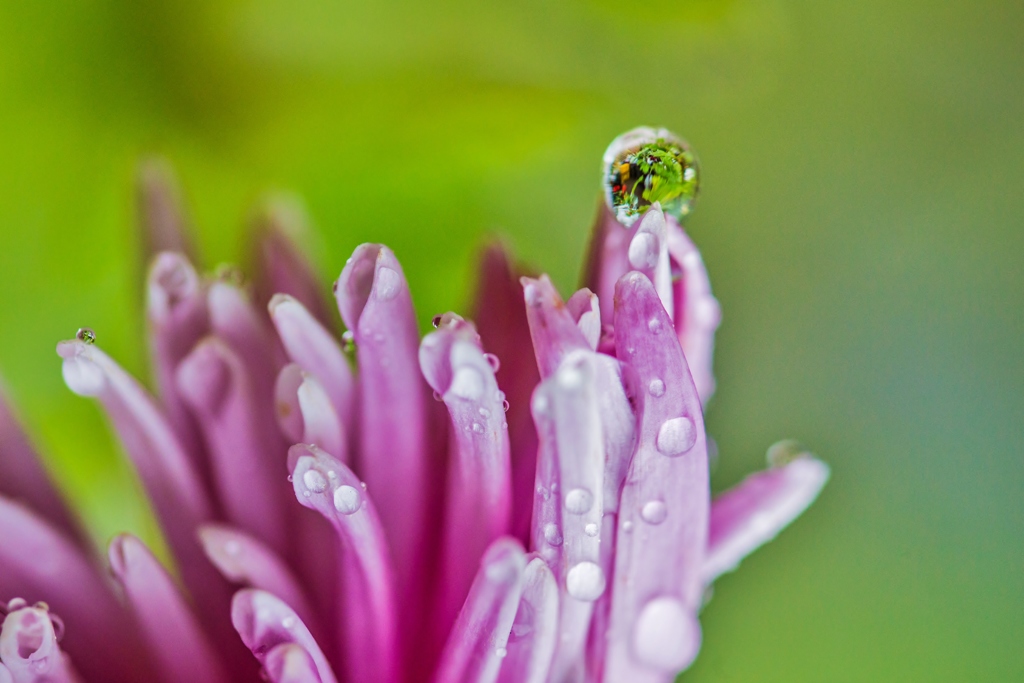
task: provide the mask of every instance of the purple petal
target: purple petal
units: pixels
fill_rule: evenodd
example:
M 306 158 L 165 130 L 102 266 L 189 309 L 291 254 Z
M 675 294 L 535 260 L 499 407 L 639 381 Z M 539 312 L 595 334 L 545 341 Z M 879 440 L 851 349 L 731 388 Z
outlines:
M 157 668 L 159 678 L 166 683 L 185 681 L 200 683 L 216 683 L 227 680 L 226 672 L 216 652 L 207 639 L 198 620 L 169 576 L 139 539 L 122 534 L 112 540 L 109 550 L 109 558 L 113 574 L 123 588 Z
M 701 574 L 707 539 L 709 492 L 706 446 L 701 405 L 669 317 L 649 279 L 636 271 L 623 276 L 616 290 L 615 321 L 617 353 L 633 372 L 634 392 L 639 417 L 638 442 L 621 496 L 605 681 L 666 681 L 691 663 L 699 647 L 700 631 L 696 618 L 704 585 Z
M 289 358 L 318 380 L 329 396 L 337 414 L 341 419 L 347 434 L 351 431 L 355 393 L 355 381 L 348 363 L 340 346 L 333 336 L 298 300 L 286 295 L 275 295 L 267 307 Z
M 0 658 L 13 683 L 74 683 L 80 680 L 74 671 L 67 656 L 61 651 L 48 610 L 36 607 L 23 607 L 6 615 L 0 635 Z M 0 681 L 5 677 L 0 672 Z
M 524 575 L 527 563 L 526 555 L 518 542 L 510 538 L 501 538 L 494 542 L 485 554 L 469 594 L 452 631 L 433 679 L 434 683 L 492 683 L 497 680 L 504 659 L 508 653 L 508 641 L 515 620 L 524 586 Z
M 206 524 L 198 530 L 199 537 L 208 558 L 231 583 L 264 590 L 277 596 L 293 608 L 307 624 L 314 624 L 313 613 L 303 588 L 296 577 L 282 559 L 270 548 L 258 539 L 230 526 L 215 524 Z
M 78 541 L 82 540 L 82 532 L 76 520 L 68 508 L 42 464 L 41 460 L 20 426 L 11 408 L 7 402 L 2 384 L 0 384 L 0 494 L 13 499 L 20 499 L 64 533 Z
M 278 199 L 267 204 L 257 220 L 256 235 L 252 242 L 254 249 L 256 299 L 261 305 L 269 302 L 274 294 L 281 293 L 295 298 L 324 326 L 331 327 L 332 320 L 322 282 L 304 253 L 297 245 L 306 231 L 306 219 L 302 208 L 296 202 Z
M 74 656 L 79 667 L 94 680 L 127 682 L 135 680 L 139 674 L 141 643 L 134 637 L 128 614 L 123 610 L 96 566 L 78 545 L 26 507 L 0 496 L 0 594 L 7 597 L 20 595 L 32 599 L 44 598 L 69 624 L 64 645 Z M 116 638 L 106 637 L 111 633 L 123 634 Z
M 587 288 L 583 288 L 574 293 L 566 302 L 566 308 L 592 350 L 597 350 L 602 331 L 601 327 L 600 304 L 597 296 Z
M 448 469 L 440 572 L 444 579 L 435 613 L 438 632 L 446 632 L 457 616 L 479 566 L 480 559 L 491 542 L 510 531 L 511 493 L 509 446 L 502 395 L 498 388 L 493 367 L 485 355 L 473 325 L 450 313 L 437 331 L 426 336 L 420 347 L 420 364 L 425 378 L 447 406 L 451 421 L 452 448 Z
M 537 279 L 521 278 L 534 351 L 541 377 L 548 377 L 556 370 L 565 354 L 573 350 L 590 348 L 589 342 L 581 331 L 548 277 L 544 275 Z
M 269 651 L 265 659 L 265 668 L 267 675 L 272 683 L 322 683 L 319 675 L 314 661 L 304 647 L 294 643 L 282 643 Z
M 503 662 L 498 680 L 502 683 L 545 683 L 548 679 L 556 647 L 559 641 L 558 623 L 559 607 L 559 595 L 556 579 L 545 561 L 540 558 L 533 558 L 527 565 L 524 576 L 524 588 L 507 644 L 507 656 Z
M 536 474 L 537 435 L 532 421 L 529 407 L 532 394 L 540 379 L 536 363 L 527 351 L 532 344 L 519 275 L 500 245 L 493 245 L 483 251 L 480 261 L 478 286 L 474 310 L 474 319 L 484 347 L 501 360 L 496 374 L 498 385 L 505 393 L 509 408 L 506 413 L 509 437 L 512 478 L 512 534 L 525 542 L 530 534 L 534 482 Z
M 287 529 L 288 493 L 281 480 L 286 471 L 284 450 L 280 446 L 276 425 L 262 420 L 252 380 L 241 360 L 226 344 L 215 338 L 208 338 L 199 344 L 179 366 L 177 374 L 178 389 L 191 408 L 203 433 L 210 455 L 216 488 L 226 516 L 229 521 L 259 537 L 280 553 L 287 548 Z
M 680 274 L 674 281 L 674 295 L 675 307 L 673 316 L 678 337 L 702 402 L 706 403 L 713 393 L 715 386 L 712 364 L 715 332 L 720 322 L 721 316 L 720 306 L 712 294 L 708 275 L 699 251 L 683 230 L 672 218 L 668 220 L 668 249 L 674 269 Z
M 380 245 L 364 244 L 357 248 L 343 270 L 337 284 L 336 295 L 341 316 L 354 337 L 359 365 L 359 391 L 361 402 L 359 420 L 360 449 L 357 465 L 374 494 L 398 573 L 399 584 L 402 596 L 410 594 L 431 539 L 424 529 L 431 516 L 426 514 L 432 493 L 438 490 L 436 463 L 432 462 L 427 426 L 428 389 L 420 373 L 418 359 L 418 333 L 410 293 L 400 265 L 390 250 Z
M 326 451 L 338 454 L 338 458 L 344 462 L 348 461 L 348 446 L 344 428 L 330 399 L 323 387 L 315 378 L 293 363 L 284 367 L 279 375 L 275 390 L 278 425 L 291 442 L 315 443 Z
M 723 573 L 733 570 L 743 558 L 774 537 L 806 509 L 815 499 L 829 477 L 829 467 L 819 460 L 809 457 L 801 457 L 785 465 L 751 475 L 738 485 L 716 497 L 712 503 L 707 553 L 704 560 L 702 576 L 705 583 L 710 583 Z
M 0 663 L 0 683 L 14 683 L 13 676 L 8 668 L 4 664 Z
M 173 251 L 194 257 L 194 249 L 188 234 L 188 228 L 182 208 L 179 188 L 170 165 L 163 159 L 153 158 L 141 163 L 138 170 L 137 201 L 146 263 L 156 254 L 163 251 Z
M 256 589 L 244 589 L 235 594 L 231 608 L 231 619 L 242 641 L 262 665 L 267 666 L 268 653 L 281 644 L 294 643 L 305 649 L 314 663 L 321 683 L 338 683 L 336 678 L 323 652 L 303 622 L 291 608 L 277 597 L 265 591 Z
M 387 553 L 386 542 L 376 510 L 359 480 L 345 465 L 313 445 L 298 444 L 289 451 L 289 462 L 294 463 L 292 478 L 296 497 L 301 504 L 318 512 L 333 525 L 342 543 L 340 559 L 341 593 L 339 600 L 344 607 L 344 620 L 341 645 L 343 657 L 351 680 L 376 680 L 389 683 L 398 677 L 396 630 L 397 605 L 395 601 L 393 569 Z

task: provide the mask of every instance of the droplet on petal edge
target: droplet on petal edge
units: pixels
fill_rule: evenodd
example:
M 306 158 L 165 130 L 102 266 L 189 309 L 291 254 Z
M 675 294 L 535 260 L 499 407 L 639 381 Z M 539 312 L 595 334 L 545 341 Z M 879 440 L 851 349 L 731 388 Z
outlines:
M 663 671 L 672 672 L 678 671 L 691 662 L 696 653 L 695 645 L 699 643 L 699 634 L 694 631 L 699 629 L 694 618 L 679 600 L 669 597 L 659 597 L 651 600 L 643 607 L 634 625 L 632 644 L 634 654 L 638 660 L 644 664 Z
M 782 467 L 802 457 L 811 457 L 812 455 L 809 450 L 796 440 L 786 439 L 771 445 L 766 452 L 766 458 L 768 466 L 772 468 L 777 468 Z
M 669 457 L 679 456 L 690 450 L 696 444 L 696 429 L 692 420 L 687 415 L 667 420 L 662 424 L 656 438 L 656 446 L 659 452 Z
M 77 330 L 76 335 L 76 339 L 87 344 L 93 344 L 96 340 L 96 333 L 90 327 L 82 327 Z

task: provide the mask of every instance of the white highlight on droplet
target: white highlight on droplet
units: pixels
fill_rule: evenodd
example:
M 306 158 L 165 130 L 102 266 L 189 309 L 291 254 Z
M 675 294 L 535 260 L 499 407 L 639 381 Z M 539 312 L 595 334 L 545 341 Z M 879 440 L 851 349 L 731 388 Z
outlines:
M 327 480 L 318 470 L 310 469 L 303 474 L 303 483 L 308 490 L 314 493 L 321 493 L 327 489 Z
M 657 500 L 651 500 L 644 504 L 641 509 L 641 518 L 647 523 L 653 525 L 658 525 L 665 521 L 667 517 L 667 506 L 663 501 Z
M 690 450 L 695 444 L 697 435 L 695 425 L 687 415 L 667 420 L 660 426 L 656 439 L 656 447 L 664 455 L 671 457 L 676 457 Z
M 566 576 L 566 589 L 571 597 L 584 601 L 593 601 L 597 599 L 604 593 L 606 586 L 606 578 L 604 572 L 596 563 L 585 561 L 577 564 L 570 568 Z
M 343 485 L 336 489 L 333 498 L 334 502 L 334 506 L 338 512 L 346 515 L 350 515 L 358 511 L 361 506 L 361 497 L 358 490 L 351 486 Z
M 695 655 L 700 641 L 699 628 L 693 616 L 689 614 L 679 600 L 669 597 L 659 597 L 648 602 L 643 608 L 634 625 L 632 637 L 632 646 L 635 657 L 643 664 L 667 672 L 676 672 L 690 663 Z
M 593 496 L 590 491 L 584 488 L 574 488 L 566 494 L 564 503 L 566 510 L 573 514 L 584 514 L 588 512 L 593 505 Z

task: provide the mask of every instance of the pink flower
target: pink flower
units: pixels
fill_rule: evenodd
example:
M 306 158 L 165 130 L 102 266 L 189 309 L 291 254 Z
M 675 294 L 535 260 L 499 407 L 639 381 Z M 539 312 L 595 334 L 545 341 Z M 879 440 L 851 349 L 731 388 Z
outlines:
M 452 312 L 436 317 L 433 331 L 420 340 L 410 292 L 396 255 L 383 245 L 361 244 L 346 263 L 333 291 L 346 332 L 340 341 L 311 271 L 271 214 L 258 242 L 256 287 L 198 275 L 189 260 L 175 204 L 165 182 L 150 168 L 141 187 L 155 256 L 147 282 L 148 335 L 159 396 L 153 397 L 84 334 L 57 345 L 69 389 L 99 400 L 151 499 L 179 572 L 171 575 L 138 539 L 122 534 L 109 544 L 110 580 L 4 403 L 0 401 L 0 596 L 6 604 L 0 643 L 0 682 L 254 682 L 259 672 L 275 683 L 668 682 L 695 659 L 702 639 L 698 617 L 707 587 L 803 512 L 828 478 L 827 466 L 806 454 L 757 474 L 711 502 L 702 406 L 715 390 L 710 357 L 720 312 L 699 253 L 675 219 L 654 204 L 628 229 L 607 209 L 599 215 L 585 277 L 586 286 L 564 301 L 547 278 L 521 278 L 499 245 L 483 252 L 473 323 Z

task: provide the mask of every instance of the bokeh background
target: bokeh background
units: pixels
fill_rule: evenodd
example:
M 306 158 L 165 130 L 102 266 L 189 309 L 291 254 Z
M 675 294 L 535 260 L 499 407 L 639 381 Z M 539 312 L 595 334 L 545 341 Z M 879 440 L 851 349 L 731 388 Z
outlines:
M 53 344 L 89 324 L 105 349 L 138 374 L 147 372 L 132 181 L 136 162 L 143 154 L 163 153 L 179 170 L 206 268 L 242 257 L 249 209 L 269 189 L 302 196 L 314 228 L 310 242 L 327 287 L 357 242 L 387 241 L 403 261 L 423 321 L 446 309 L 466 310 L 475 250 L 487 233 L 499 233 L 568 292 L 574 284 L 597 198 L 599 156 L 613 136 L 638 124 L 667 125 L 692 141 L 704 164 L 702 195 L 689 227 L 703 252 L 725 314 L 716 349 L 719 389 L 707 413 L 721 456 L 712 483 L 719 490 L 762 466 L 766 446 L 783 437 L 798 437 L 833 465 L 833 481 L 805 517 L 720 582 L 703 618 L 706 645 L 685 682 L 1024 681 L 1024 314 L 1024 4 L 1008 0 L 646 0 L 491 1 L 133 0 L 2 2 L 0 12 L 0 371 L 49 463 L 100 539 L 123 527 L 153 537 L 148 514 L 95 406 L 65 389 Z

